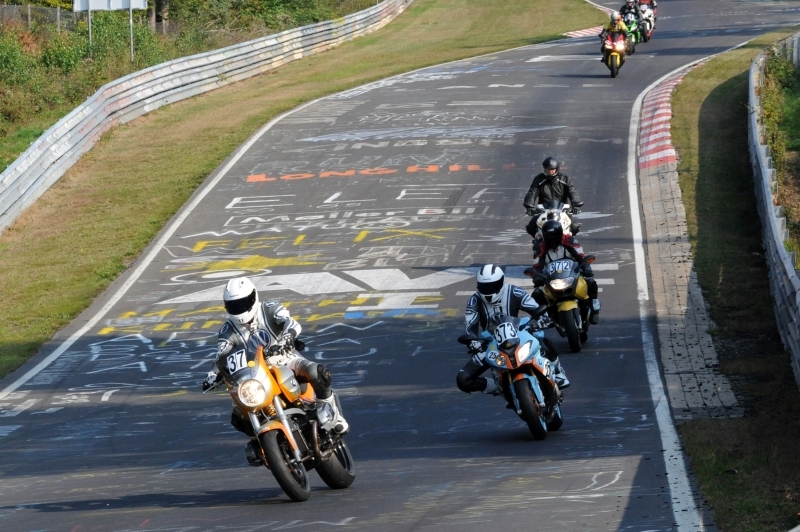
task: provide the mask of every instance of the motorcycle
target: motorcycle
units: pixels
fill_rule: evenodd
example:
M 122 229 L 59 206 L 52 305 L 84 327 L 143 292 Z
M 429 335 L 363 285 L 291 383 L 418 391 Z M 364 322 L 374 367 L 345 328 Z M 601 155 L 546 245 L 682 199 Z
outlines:
M 565 204 L 555 200 L 550 200 L 536 206 L 534 210 L 534 214 L 537 218 L 536 224 L 538 228 L 536 238 L 541 239 L 542 237 L 541 230 L 545 222 L 552 220 L 557 220 L 561 225 L 564 234 L 572 234 L 572 220 L 569 215 L 572 209 L 571 204 Z M 576 230 L 575 235 L 580 231 Z
M 623 17 L 623 21 L 628 29 L 627 49 L 627 53 L 633 55 L 635 51 L 636 44 L 641 41 L 640 29 L 637 16 L 632 13 L 628 13 Z
M 625 61 L 627 44 L 625 38 L 621 32 L 612 32 L 605 36 L 604 44 L 603 61 L 609 69 L 612 79 L 616 77 L 621 67 Z
M 641 21 L 640 28 L 641 39 L 644 43 L 649 41 L 655 28 L 655 14 L 648 4 L 640 4 L 640 12 L 641 14 L 640 19 Z
M 270 356 L 290 353 L 295 347 L 287 345 L 270 346 L 265 357 L 263 339 L 253 333 L 245 348 L 217 360 L 215 365 L 219 371 L 218 382 L 203 393 L 225 386 L 242 418 L 243 430 L 252 438 L 244 450 L 250 466 L 267 466 L 285 493 L 294 501 L 306 501 L 310 495 L 310 486 L 307 471 L 315 469 L 326 485 L 333 489 L 347 488 L 355 479 L 354 460 L 342 435 L 319 428 L 334 415 L 331 408 L 317 410 L 314 391 L 310 385 L 299 382 L 291 368 L 268 363 Z
M 581 273 L 581 267 L 585 264 L 592 264 L 595 260 L 595 256 L 588 255 L 580 262 L 566 258 L 552 261 L 547 265 L 545 273 L 541 273 L 532 268 L 525 269 L 524 274 L 534 278 L 538 278 L 544 281 L 542 291 L 547 301 L 547 308 L 556 330 L 561 337 L 566 337 L 572 352 L 579 352 L 583 343 L 588 340 L 589 316 L 591 309 L 591 301 L 589 297 L 587 283 Z
M 542 332 L 533 330 L 536 323 L 526 318 L 513 318 L 503 314 L 497 314 L 490 319 L 489 328 L 491 332 L 485 331 L 477 338 L 470 334 L 464 334 L 458 338 L 458 342 L 467 345 L 476 340 L 481 342 L 486 361 L 494 375 L 503 396 L 508 404 L 527 425 L 534 439 L 541 440 L 545 439 L 549 431 L 556 431 L 562 426 L 563 420 L 560 406 L 564 397 L 554 379 L 554 371 L 549 361 L 543 354 L 541 341 L 544 336 Z

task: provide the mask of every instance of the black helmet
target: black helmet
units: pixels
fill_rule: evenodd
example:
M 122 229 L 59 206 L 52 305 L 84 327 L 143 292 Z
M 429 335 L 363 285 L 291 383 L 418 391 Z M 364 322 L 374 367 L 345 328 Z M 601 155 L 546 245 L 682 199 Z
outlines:
M 542 165 L 545 175 L 549 175 L 549 170 L 556 170 L 556 174 L 560 168 L 559 163 L 557 159 L 553 157 L 548 157 L 543 161 Z
M 541 230 L 545 244 L 548 249 L 555 249 L 561 244 L 563 236 L 563 229 L 560 222 L 555 220 L 548 220 L 543 225 Z

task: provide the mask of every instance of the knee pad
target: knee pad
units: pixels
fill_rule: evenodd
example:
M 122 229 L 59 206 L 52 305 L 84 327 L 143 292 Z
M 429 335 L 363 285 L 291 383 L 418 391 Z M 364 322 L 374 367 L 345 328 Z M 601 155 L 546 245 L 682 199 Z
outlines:
M 467 393 L 483 391 L 486 387 L 487 383 L 485 377 L 472 378 L 468 372 L 462 370 L 457 374 L 456 383 L 458 388 L 463 392 Z
M 327 388 L 331 386 L 332 381 L 332 377 L 331 373 L 329 369 L 323 365 L 317 363 L 316 367 L 317 373 L 317 381 L 323 386 Z

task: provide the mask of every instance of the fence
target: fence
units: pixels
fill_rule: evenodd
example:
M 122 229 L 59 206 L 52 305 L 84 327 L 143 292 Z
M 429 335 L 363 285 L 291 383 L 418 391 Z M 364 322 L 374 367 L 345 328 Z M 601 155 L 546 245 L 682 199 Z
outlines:
M 114 125 L 124 123 L 158 108 L 273 69 L 306 56 L 326 50 L 343 42 L 379 29 L 399 15 L 414 0 L 385 0 L 378 5 L 333 21 L 328 21 L 298 28 L 213 51 L 163 63 L 134 73 L 107 84 L 43 134 L 0 175 L 0 230 L 6 227 L 55 182 Z
M 798 329 L 800 318 L 800 279 L 794 267 L 794 254 L 787 252 L 783 242 L 788 239 L 788 230 L 782 207 L 778 206 L 776 197 L 777 187 L 776 172 L 773 168 L 769 148 L 766 144 L 766 131 L 761 119 L 762 113 L 760 93 L 766 58 L 765 53 L 761 52 L 752 62 L 749 74 L 749 106 L 750 112 L 748 125 L 749 147 L 759 214 L 762 222 L 762 236 L 769 268 L 770 284 L 774 309 L 783 345 L 792 354 L 792 364 L 797 382 L 800 384 L 800 333 Z M 776 46 L 783 47 L 791 56 L 797 66 L 800 53 L 798 45 L 800 33 L 779 42 Z
M 35 24 L 51 24 L 56 25 L 58 30 L 63 29 L 73 30 L 77 21 L 87 21 L 86 13 L 74 13 L 71 11 L 58 8 L 51 8 L 39 6 L 25 5 L 0 5 L 0 24 L 10 22 L 26 25 L 29 29 Z

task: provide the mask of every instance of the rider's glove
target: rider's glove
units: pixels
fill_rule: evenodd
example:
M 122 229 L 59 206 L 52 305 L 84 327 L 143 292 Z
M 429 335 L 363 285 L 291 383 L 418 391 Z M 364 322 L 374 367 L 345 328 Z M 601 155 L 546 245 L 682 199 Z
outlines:
M 294 335 L 292 333 L 287 331 L 280 336 L 279 343 L 281 344 L 288 347 L 293 347 L 294 345 Z
M 572 215 L 576 215 L 580 214 L 581 210 L 580 207 L 574 206 L 573 206 L 571 210 Z
M 219 374 L 213 371 L 210 371 L 205 378 L 202 383 L 202 391 L 206 391 L 214 386 L 218 383 L 220 378 Z
M 536 210 L 532 208 L 526 208 L 526 214 L 529 216 L 533 216 L 537 214 Z
M 476 340 L 472 340 L 468 345 L 468 349 L 470 354 L 476 354 L 482 351 L 483 349 L 483 345 L 480 341 Z
M 538 319 L 537 326 L 540 329 L 545 329 L 554 326 L 554 324 L 551 319 L 547 314 L 545 314 Z

